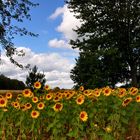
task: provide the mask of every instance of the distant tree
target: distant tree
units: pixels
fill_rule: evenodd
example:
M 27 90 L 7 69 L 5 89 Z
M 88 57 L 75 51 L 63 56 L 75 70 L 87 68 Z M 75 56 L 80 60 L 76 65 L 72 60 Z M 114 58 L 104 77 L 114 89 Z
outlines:
M 7 90 L 21 90 L 25 89 L 25 84 L 23 82 L 16 79 L 11 79 L 3 75 L 0 75 L 0 89 Z
M 31 16 L 29 12 L 31 7 L 34 7 L 38 5 L 39 4 L 35 4 L 29 0 L 0 0 L 0 18 L 1 16 L 0 25 L 0 43 L 6 52 L 6 56 L 9 57 L 10 61 L 20 67 L 23 68 L 23 66 L 13 59 L 13 55 L 16 54 L 20 56 L 24 55 L 24 53 L 22 50 L 18 52 L 15 47 L 13 43 L 12 42 L 12 38 L 13 40 L 14 36 L 18 34 L 22 36 L 25 35 L 33 36 L 37 36 L 37 35 L 33 33 L 28 31 L 26 28 L 22 28 L 14 25 L 14 22 L 23 22 L 24 18 L 25 19 L 31 20 Z
M 43 88 L 44 87 L 46 82 L 45 75 L 42 73 L 38 72 L 38 70 L 37 66 L 35 66 L 31 69 L 30 69 L 28 74 L 26 78 L 26 83 L 27 87 L 31 89 L 32 90 L 34 90 L 34 83 L 38 81 L 40 82 L 42 86 L 41 87 L 42 90 Z

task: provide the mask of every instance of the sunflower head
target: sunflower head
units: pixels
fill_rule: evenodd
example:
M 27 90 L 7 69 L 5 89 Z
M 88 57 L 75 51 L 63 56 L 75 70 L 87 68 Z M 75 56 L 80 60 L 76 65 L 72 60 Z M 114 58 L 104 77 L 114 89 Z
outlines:
M 38 96 L 37 98 L 36 96 L 32 98 L 32 102 L 35 103 L 37 103 L 39 99 L 38 100 Z
M 91 95 L 91 91 L 89 90 L 84 90 L 83 93 L 85 96 L 90 96 Z
M 129 90 L 129 94 L 135 96 L 138 92 L 138 88 L 134 87 L 131 87 Z
M 5 96 L 7 99 L 11 99 L 12 97 L 12 93 L 11 92 L 7 92 Z
M 79 116 L 82 121 L 87 121 L 88 117 L 88 116 L 87 112 L 83 111 L 81 111 Z
M 111 94 L 112 90 L 111 88 L 107 87 L 102 90 L 104 91 L 102 91 L 105 96 L 109 96 Z
M 79 89 L 80 91 L 84 91 L 84 86 L 80 86 Z
M 34 88 L 39 89 L 41 88 L 41 83 L 38 81 L 34 83 Z
M 20 103 L 17 101 L 13 102 L 12 103 L 13 107 L 17 109 L 20 109 Z
M 45 106 L 43 102 L 41 102 L 37 104 L 37 108 L 40 110 L 42 110 Z
M 25 106 L 26 109 L 31 109 L 32 108 L 32 104 L 30 103 L 26 103 Z
M 48 93 L 46 96 L 46 100 L 51 100 L 53 96 L 53 94 L 52 93 Z
M 32 109 L 31 116 L 33 119 L 34 119 L 38 118 L 40 114 L 39 111 L 33 110 Z
M 63 104 L 61 103 L 56 103 L 53 107 L 54 111 L 56 111 L 57 112 L 62 110 L 63 106 Z
M 93 91 L 93 95 L 96 97 L 99 97 L 101 93 L 101 90 L 100 89 L 96 89 Z
M 22 93 L 24 97 L 30 97 L 32 93 L 30 89 L 24 89 Z
M 53 99 L 54 102 L 56 102 L 60 101 L 60 98 L 58 96 L 54 96 Z
M 76 102 L 79 106 L 80 105 L 84 103 L 84 98 L 85 100 L 84 95 L 81 95 L 77 97 Z
M 50 91 L 50 86 L 49 85 L 45 85 L 44 88 L 44 89 L 48 91 L 49 89 Z
M 119 90 L 118 97 L 122 98 L 123 97 L 126 95 L 126 89 L 124 88 L 119 88 Z
M 136 102 L 140 102 L 140 95 L 137 95 L 136 98 Z
M 1 98 L 0 99 L 0 107 L 6 107 L 7 103 L 7 99 L 3 97 Z
M 129 97 L 127 98 L 123 101 L 122 106 L 124 106 L 124 107 L 128 105 L 132 100 L 132 97 Z

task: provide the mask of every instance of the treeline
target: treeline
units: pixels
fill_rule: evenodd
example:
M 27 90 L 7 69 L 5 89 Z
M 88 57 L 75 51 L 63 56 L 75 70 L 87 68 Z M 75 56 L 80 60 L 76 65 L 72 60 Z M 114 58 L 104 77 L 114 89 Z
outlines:
M 25 89 L 25 84 L 23 82 L 16 79 L 11 79 L 1 74 L 0 77 L 0 89 L 5 90 L 20 90 Z

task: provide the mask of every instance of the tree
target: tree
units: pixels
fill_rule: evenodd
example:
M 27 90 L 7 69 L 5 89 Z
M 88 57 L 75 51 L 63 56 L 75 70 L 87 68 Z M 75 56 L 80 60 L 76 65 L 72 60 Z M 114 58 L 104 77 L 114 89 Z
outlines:
M 31 20 L 31 17 L 29 13 L 31 7 L 34 7 L 38 5 L 33 3 L 29 0 L 0 0 L 0 18 L 1 16 L 0 25 L 0 43 L 5 50 L 6 52 L 7 57 L 9 57 L 10 61 L 20 67 L 23 68 L 23 66 L 13 59 L 13 55 L 16 54 L 20 56 L 24 55 L 24 53 L 22 50 L 18 52 L 14 46 L 13 42 L 12 44 L 12 38 L 13 40 L 14 36 L 18 34 L 22 36 L 24 35 L 37 36 L 37 35 L 31 32 L 30 32 L 25 28 L 21 28 L 14 25 L 13 26 L 13 21 L 19 22 L 23 22 L 24 18 L 25 19 Z
M 84 52 L 90 53 L 92 58 L 94 58 L 93 55 L 98 54 L 96 58 L 91 60 L 99 61 L 99 63 L 95 65 L 95 62 L 91 63 L 94 70 L 88 78 L 93 78 L 93 72 L 95 76 L 99 75 L 96 72 L 97 65 L 101 65 L 103 71 L 97 70 L 100 74 L 99 78 L 102 78 L 103 74 L 105 75 L 105 80 L 113 86 L 118 82 L 131 81 L 132 86 L 139 86 L 140 82 L 140 24 L 140 2 L 137 0 L 112 0 L 114 1 L 106 0 L 107 1 L 101 0 L 80 0 L 82 1 L 75 0 L 67 1 L 69 7 L 72 11 L 76 13 L 75 16 L 82 21 L 82 25 L 75 30 L 78 35 L 78 38 L 69 42 L 75 48 L 79 48 L 80 51 L 86 53 Z M 72 74 L 73 80 L 76 75 L 75 71 L 76 67 L 72 70 Z M 78 70 L 83 68 L 79 64 Z M 81 54 L 78 61 L 81 61 Z M 87 58 L 85 54 L 85 62 Z M 77 82 L 76 78 L 74 82 Z M 86 63 L 85 66 L 86 68 Z
M 9 90 L 21 90 L 25 89 L 25 84 L 23 82 L 16 79 L 11 79 L 3 75 L 0 75 L 0 89 Z
M 43 86 L 44 88 L 46 82 L 45 75 L 42 73 L 38 72 L 38 70 L 37 66 L 35 66 L 31 69 L 30 70 L 27 77 L 26 78 L 26 83 L 27 87 L 31 89 L 32 90 L 34 90 L 34 83 L 38 81 L 41 83 L 41 89 L 43 89 Z

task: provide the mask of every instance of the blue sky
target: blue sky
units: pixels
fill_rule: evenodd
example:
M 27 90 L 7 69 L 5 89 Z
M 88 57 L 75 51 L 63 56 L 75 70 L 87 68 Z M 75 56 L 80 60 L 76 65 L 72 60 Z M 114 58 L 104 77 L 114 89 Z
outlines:
M 38 69 L 46 75 L 47 83 L 48 84 L 53 87 L 59 86 L 61 88 L 72 88 L 74 84 L 70 77 L 70 72 L 72 68 L 73 68 L 75 64 L 75 60 L 78 56 L 78 50 L 73 50 L 70 45 L 69 42 L 70 39 L 75 39 L 77 36 L 75 32 L 72 29 L 81 24 L 74 16 L 74 14 L 70 12 L 63 0 L 53 0 L 49 1 L 45 0 L 36 0 L 33 2 L 39 3 L 39 6 L 32 8 L 30 12 L 32 20 L 30 21 L 26 20 L 22 23 L 12 22 L 18 26 L 27 28 L 31 32 L 39 34 L 39 38 L 27 36 L 22 37 L 20 36 L 15 36 L 15 39 L 13 41 L 15 45 L 19 50 L 23 49 L 26 55 L 23 58 L 15 56 L 15 60 L 16 60 L 24 65 L 28 63 L 32 66 L 37 65 Z M 2 53 L 3 64 L 0 67 L 1 71 L 0 72 L 1 73 L 11 78 L 17 79 L 21 80 L 25 82 L 28 71 L 26 70 L 22 70 L 18 68 L 9 62 L 8 58 L 5 55 L 3 51 Z
M 28 30 L 33 32 L 39 34 L 39 37 L 36 38 L 27 36 L 21 37 L 22 36 L 17 36 L 14 40 L 15 44 L 20 45 L 26 46 L 32 48 L 32 50 L 36 52 L 40 52 L 49 51 L 48 49 L 52 49 L 47 47 L 47 43 L 46 42 L 55 37 L 58 37 L 58 39 L 61 35 L 61 33 L 58 33 L 55 29 L 60 23 L 63 20 L 61 19 L 63 18 L 59 17 L 54 21 L 49 18 L 52 13 L 59 7 L 63 7 L 64 3 L 64 0 L 53 0 L 49 1 L 43 0 L 36 0 L 37 3 L 39 3 L 39 6 L 32 8 L 30 12 L 32 20 L 31 21 L 27 20 L 23 20 L 25 21 L 21 24 L 22 23 L 17 24 L 22 27 L 22 26 L 27 28 Z

